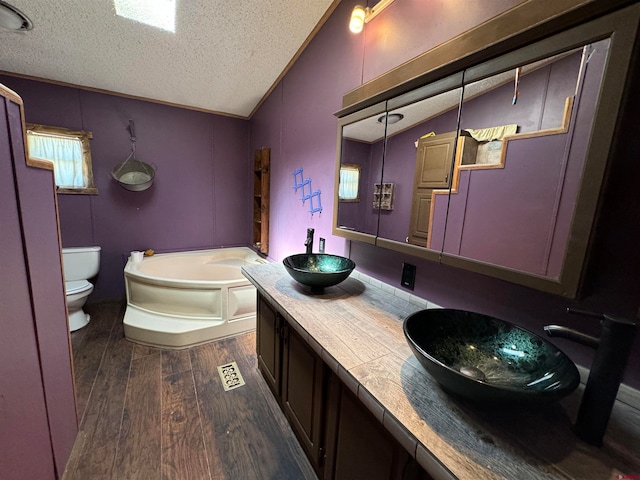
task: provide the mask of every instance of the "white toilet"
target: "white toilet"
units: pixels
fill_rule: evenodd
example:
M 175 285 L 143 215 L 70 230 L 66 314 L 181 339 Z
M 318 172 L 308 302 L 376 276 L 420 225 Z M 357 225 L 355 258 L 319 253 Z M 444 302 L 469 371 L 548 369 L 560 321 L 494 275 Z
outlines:
M 70 331 L 78 330 L 88 324 L 90 320 L 90 316 L 84 312 L 82 308 L 88 297 L 93 291 L 93 285 L 88 280 L 96 275 L 99 270 L 101 246 L 93 246 L 91 247 L 75 247 L 62 249 L 63 267 L 65 283 L 65 287 L 68 315 L 68 320 Z

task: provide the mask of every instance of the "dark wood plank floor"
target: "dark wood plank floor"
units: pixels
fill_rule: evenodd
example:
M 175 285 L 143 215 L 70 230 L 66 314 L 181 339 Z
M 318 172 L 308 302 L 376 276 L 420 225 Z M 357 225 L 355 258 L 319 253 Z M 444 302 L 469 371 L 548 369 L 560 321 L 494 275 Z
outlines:
M 63 479 L 68 480 L 118 479 L 122 480 L 279 479 L 317 479 L 276 402 L 258 371 L 255 350 L 255 332 L 230 338 L 186 350 L 163 350 L 134 344 L 124 339 L 122 323 L 124 304 L 106 302 L 87 306 L 92 319 L 88 326 L 72 334 L 79 430 Z M 228 392 L 224 390 L 216 367 L 232 361 L 236 362 L 246 384 Z

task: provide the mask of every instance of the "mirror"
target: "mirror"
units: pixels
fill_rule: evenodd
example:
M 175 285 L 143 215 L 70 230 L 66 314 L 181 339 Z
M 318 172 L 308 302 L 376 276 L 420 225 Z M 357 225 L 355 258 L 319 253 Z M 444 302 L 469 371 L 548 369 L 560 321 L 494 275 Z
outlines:
M 456 188 L 434 195 L 434 220 L 440 225 L 446 217 L 446 230 L 436 232 L 431 238 L 431 246 L 446 253 L 557 280 L 560 276 L 586 156 L 586 149 L 592 129 L 593 117 L 610 42 L 603 40 L 478 80 L 466 82 L 460 114 L 460 130 L 470 134 L 461 145 L 465 153 L 463 162 L 456 165 L 453 172 Z
M 378 229 L 378 210 L 373 207 L 374 195 L 371 185 L 381 183 L 384 142 L 386 131 L 386 102 L 374 106 L 340 120 L 337 151 L 339 160 L 336 182 L 336 207 L 334 211 L 334 234 L 336 229 L 341 230 L 342 236 L 374 244 Z M 355 189 L 350 184 L 353 180 L 353 176 L 345 173 L 358 171 L 357 198 L 340 198 L 340 193 Z
M 444 79 L 417 90 L 388 101 L 389 120 L 397 119 L 396 123 L 388 123 L 383 167 L 382 187 L 392 194 L 392 208 L 381 207 L 378 234 L 381 241 L 425 255 L 430 255 L 422 250 L 429 248 L 428 239 L 432 225 L 431 209 L 432 193 L 436 190 L 447 192 L 450 185 L 451 172 L 456 152 L 458 109 L 462 96 L 462 75 L 458 74 Z M 438 218 L 435 227 L 444 230 L 446 218 Z M 435 255 L 439 254 L 440 249 L 435 247 Z
M 632 16 L 620 11 L 545 39 L 387 100 L 385 116 L 369 114 L 365 120 L 360 111 L 343 118 L 340 122 L 359 114 L 360 139 L 372 134 L 378 117 L 386 119 L 386 135 L 369 137 L 369 172 L 366 181 L 363 174 L 360 192 L 374 196 L 374 203 L 367 197 L 367 222 L 363 231 L 357 223 L 338 223 L 333 233 L 342 237 L 341 224 L 367 235 L 369 243 L 569 297 L 577 293 L 609 155 L 637 25 Z M 342 163 L 352 163 L 339 149 L 338 157 Z

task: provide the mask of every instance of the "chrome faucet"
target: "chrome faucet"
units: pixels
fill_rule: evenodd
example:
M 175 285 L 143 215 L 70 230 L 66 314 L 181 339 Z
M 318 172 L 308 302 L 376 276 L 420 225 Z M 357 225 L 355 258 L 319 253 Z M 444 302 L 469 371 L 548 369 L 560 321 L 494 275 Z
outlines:
M 582 311 L 568 308 L 567 312 L 601 319 L 602 330 L 599 338 L 594 337 L 563 326 L 551 325 L 543 327 L 549 336 L 568 339 L 592 348 L 596 350 L 585 389 L 582 398 L 574 429 L 575 433 L 586 442 L 597 446 L 601 445 L 631 349 L 636 331 L 636 324 L 626 319 L 612 315 Z
M 314 234 L 314 229 L 312 228 L 308 228 L 307 231 L 307 237 L 304 244 L 306 248 L 306 254 L 311 254 L 313 249 L 313 244 L 314 238 L 313 240 Z

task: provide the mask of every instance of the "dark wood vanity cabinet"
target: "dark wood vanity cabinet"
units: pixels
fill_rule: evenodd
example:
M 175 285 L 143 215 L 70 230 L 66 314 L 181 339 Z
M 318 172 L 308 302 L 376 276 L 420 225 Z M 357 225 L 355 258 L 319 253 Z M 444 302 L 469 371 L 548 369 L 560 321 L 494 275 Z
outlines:
M 290 424 L 307 455 L 316 470 L 321 470 L 324 453 L 321 447 L 323 428 L 322 421 L 324 416 L 325 400 L 325 385 L 326 367 L 320 357 L 315 353 L 295 330 L 285 323 L 284 330 L 281 396 L 281 406 Z
M 358 478 L 373 480 L 401 479 L 406 480 L 427 480 L 431 478 L 408 453 L 386 430 L 382 425 L 361 402 L 336 376 L 332 375 L 329 381 L 329 396 L 327 404 L 327 416 L 325 478 L 347 480 Z
M 320 358 L 288 324 L 278 312 L 262 295 L 258 295 L 257 348 L 258 366 L 265 380 L 278 401 L 298 439 L 315 469 L 319 471 L 323 454 L 321 449 L 324 396 L 325 365 Z
M 351 480 L 355 478 L 406 480 L 426 480 L 430 478 L 411 456 L 385 429 L 382 425 L 324 363 L 320 357 L 286 321 L 262 294 L 258 294 L 257 343 L 258 366 L 267 383 L 276 397 L 286 417 L 320 479 L 340 479 Z
M 284 320 L 269 303 L 265 300 L 263 296 L 258 295 L 257 300 L 257 354 L 258 366 L 267 384 L 278 399 L 280 396 L 281 374 L 281 357 L 282 343 L 281 330 L 283 326 Z

